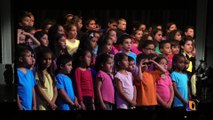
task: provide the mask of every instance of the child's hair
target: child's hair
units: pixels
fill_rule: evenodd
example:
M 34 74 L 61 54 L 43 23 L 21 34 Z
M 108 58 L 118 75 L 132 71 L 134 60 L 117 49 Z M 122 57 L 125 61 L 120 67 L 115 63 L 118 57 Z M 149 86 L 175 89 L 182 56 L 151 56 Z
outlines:
M 37 72 L 39 80 L 40 81 L 42 86 L 44 87 L 44 86 L 45 80 L 44 82 L 42 70 L 44 69 L 42 65 L 42 61 L 46 54 L 51 54 L 53 57 L 53 54 L 51 50 L 49 48 L 45 47 L 41 49 L 40 49 L 39 53 L 38 51 L 36 58 L 37 64 L 38 69 L 37 67 Z M 47 71 L 50 75 L 53 81 L 53 85 L 56 85 L 56 81 L 54 75 L 53 69 L 53 65 L 51 65 L 48 69 L 47 67 Z
M 90 55 L 93 55 L 91 50 L 87 49 L 78 49 L 76 53 L 73 54 L 73 69 L 77 69 L 75 68 L 80 67 L 83 61 L 82 62 L 81 58 L 84 58 L 87 53 L 88 52 L 92 54 Z
M 141 50 L 142 52 L 142 49 L 147 47 L 147 46 L 151 44 L 155 46 L 155 42 L 150 40 L 145 40 L 147 41 L 139 41 L 138 50 Z
M 126 34 L 122 35 L 118 38 L 118 44 L 121 44 L 121 46 L 124 42 L 124 40 L 129 39 L 131 39 L 131 36 Z
M 56 63 L 57 65 L 58 71 L 61 69 L 60 66 L 63 65 L 67 64 L 68 62 L 72 61 L 72 57 L 70 55 L 64 54 L 65 55 L 60 55 L 57 59 Z
M 167 40 L 162 40 L 164 41 L 161 41 L 159 45 L 159 49 L 163 49 L 165 45 L 166 44 L 171 42 Z
M 184 32 L 187 32 L 189 28 L 190 29 L 191 29 L 195 30 L 193 26 L 188 25 L 187 27 L 186 25 L 186 29 L 185 27 Z
M 110 57 L 111 58 L 113 59 L 109 54 L 105 53 L 98 55 L 96 58 L 95 70 L 98 72 L 99 71 L 102 69 L 103 69 L 103 68 L 102 64 L 106 64 L 106 63 Z
M 159 63 L 162 59 L 165 59 L 168 63 L 168 59 L 162 55 L 159 55 L 155 60 L 155 62 Z
M 167 34 L 167 40 L 174 40 L 175 38 L 176 33 L 178 33 L 179 32 L 182 36 L 182 31 L 180 30 L 175 30 L 171 31 L 171 32 Z
M 97 54 L 103 53 L 102 52 L 103 47 L 107 44 L 109 40 L 111 40 L 113 39 L 108 36 L 105 36 L 105 35 L 101 37 L 99 41 L 98 39 L 98 50 Z
M 179 58 L 184 57 L 184 58 L 186 57 L 182 54 L 175 54 L 172 60 L 172 71 L 176 70 L 177 68 L 175 64 L 176 64 Z
M 130 56 L 128 56 L 128 60 L 129 62 L 134 61 L 134 58 Z
M 125 53 L 117 53 L 114 57 L 114 63 L 116 70 L 119 70 L 123 68 L 117 63 L 121 62 L 125 57 L 129 58 L 128 57 Z
M 193 38 L 191 36 L 187 36 L 185 37 L 184 38 L 181 42 L 180 40 L 180 46 L 184 46 L 188 41 L 192 41 L 193 44 Z M 182 51 L 183 53 L 183 50 Z
M 171 46 L 171 47 L 175 46 L 179 46 L 180 44 L 181 43 L 177 40 L 170 40 Z
M 26 53 L 31 52 L 32 52 L 32 49 L 28 46 L 20 44 L 19 46 L 18 44 L 18 50 L 17 55 L 18 59 L 20 57 L 24 57 L 26 54 Z M 16 65 L 19 65 L 19 61 L 17 61 L 18 64 Z
M 144 59 L 150 59 L 150 56 L 145 54 L 140 53 L 137 57 L 136 60 L 137 65 L 139 65 L 141 60 Z

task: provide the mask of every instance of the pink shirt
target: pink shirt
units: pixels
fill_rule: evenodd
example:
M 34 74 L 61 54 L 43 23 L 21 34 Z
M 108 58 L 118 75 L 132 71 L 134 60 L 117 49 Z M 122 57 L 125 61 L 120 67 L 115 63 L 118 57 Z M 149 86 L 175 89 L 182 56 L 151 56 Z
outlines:
M 172 86 L 172 81 L 169 75 L 169 73 L 165 73 L 167 74 L 162 74 L 160 79 L 158 80 L 156 85 L 157 87 L 157 92 L 158 94 L 162 99 L 164 101 L 167 103 L 169 102 L 171 93 L 170 92 L 170 86 Z
M 127 97 L 132 100 L 133 98 L 134 93 L 133 78 L 131 73 L 130 72 L 126 72 L 129 74 L 127 75 L 122 74 L 118 72 L 117 72 L 115 76 L 115 78 L 117 78 L 121 81 L 124 92 L 124 95 L 125 93 Z M 129 109 L 129 105 L 117 92 L 116 97 L 116 104 L 117 108 L 125 109 Z
M 141 53 L 142 53 L 142 52 L 138 50 L 138 46 L 134 44 L 132 44 L 131 51 L 137 55 Z
M 113 84 L 112 79 L 109 74 L 108 74 L 105 72 L 101 70 L 97 73 L 97 76 L 96 77 L 101 79 L 102 81 L 101 91 L 102 97 L 104 101 L 109 102 L 114 104 L 114 88 Z

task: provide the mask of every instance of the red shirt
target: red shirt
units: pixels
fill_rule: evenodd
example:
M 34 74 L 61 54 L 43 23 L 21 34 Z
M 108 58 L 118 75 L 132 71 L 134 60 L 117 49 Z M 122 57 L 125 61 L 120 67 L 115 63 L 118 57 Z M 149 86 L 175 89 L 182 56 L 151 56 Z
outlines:
M 79 101 L 82 101 L 83 100 L 83 96 L 89 96 L 93 98 L 94 98 L 94 92 L 93 85 L 92 74 L 90 70 L 88 69 L 87 69 L 84 71 L 79 68 L 78 67 L 75 71 L 75 76 L 77 91 Z

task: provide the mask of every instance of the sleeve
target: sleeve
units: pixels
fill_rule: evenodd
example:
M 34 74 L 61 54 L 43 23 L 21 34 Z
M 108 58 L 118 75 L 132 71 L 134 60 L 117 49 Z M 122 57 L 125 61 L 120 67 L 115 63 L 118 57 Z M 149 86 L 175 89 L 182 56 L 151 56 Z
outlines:
M 80 81 L 81 83 L 81 74 L 79 69 L 77 68 L 75 71 L 75 77 L 77 92 L 78 100 L 81 101 L 83 100 L 81 88 Z
M 151 71 L 151 73 L 154 77 L 155 82 L 156 81 L 160 79 L 161 77 L 161 72 L 158 70 L 154 71 Z
M 32 71 L 30 69 L 30 73 L 32 77 L 32 82 L 33 88 L 36 84 L 37 86 L 37 83 L 34 75 Z
M 103 74 L 100 72 L 98 72 L 96 76 L 96 78 L 100 78 L 102 82 L 103 80 Z
M 64 89 L 63 78 L 59 75 L 57 75 L 56 78 L 57 79 L 56 86 L 58 89 Z
M 175 73 L 172 73 L 171 76 L 172 82 L 177 82 L 177 79 Z

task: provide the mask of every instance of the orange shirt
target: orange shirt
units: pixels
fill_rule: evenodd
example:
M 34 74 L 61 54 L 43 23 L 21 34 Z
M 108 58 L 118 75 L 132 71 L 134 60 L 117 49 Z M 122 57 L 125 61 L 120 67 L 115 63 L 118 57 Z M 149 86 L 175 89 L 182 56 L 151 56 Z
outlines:
M 144 80 L 140 81 L 135 81 L 135 83 L 137 90 L 137 98 L 136 103 L 137 101 L 137 106 L 144 106 L 157 105 L 157 100 L 156 85 L 156 81 L 160 79 L 161 75 L 160 71 L 146 71 L 148 72 L 143 72 L 142 75 L 142 79 Z

